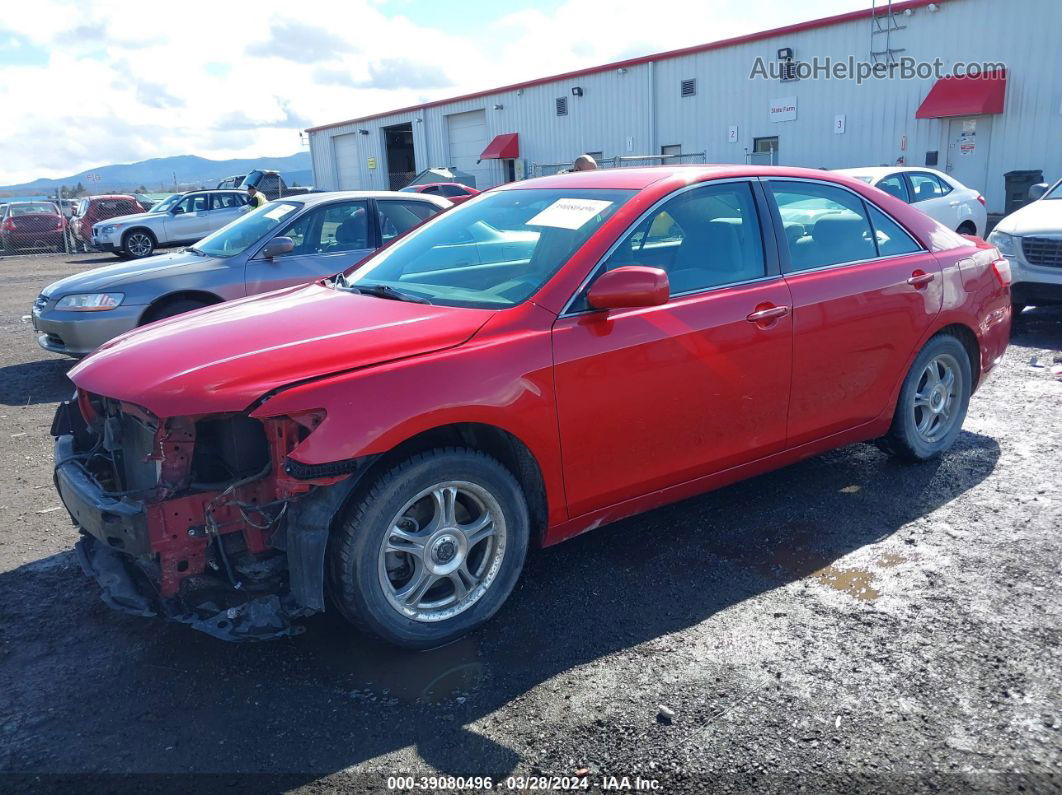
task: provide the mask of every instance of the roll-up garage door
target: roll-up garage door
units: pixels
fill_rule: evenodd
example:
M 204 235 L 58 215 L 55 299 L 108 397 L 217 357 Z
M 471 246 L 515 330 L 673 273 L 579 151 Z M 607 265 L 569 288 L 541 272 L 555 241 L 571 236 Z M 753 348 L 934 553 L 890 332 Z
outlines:
M 446 165 L 468 173 L 476 177 L 476 188 L 483 189 L 490 186 L 488 165 L 484 163 L 477 165 L 477 161 L 489 141 L 485 113 L 484 109 L 462 113 L 447 115 L 449 143 L 449 160 Z
M 355 190 L 365 187 L 360 184 L 356 141 L 357 133 L 335 136 L 333 142 L 338 184 L 336 188 L 340 190 Z

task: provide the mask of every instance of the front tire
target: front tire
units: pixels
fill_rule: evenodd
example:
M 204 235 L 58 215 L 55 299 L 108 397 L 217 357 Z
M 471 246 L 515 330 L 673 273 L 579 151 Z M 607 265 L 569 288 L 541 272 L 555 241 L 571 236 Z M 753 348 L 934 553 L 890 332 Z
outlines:
M 488 621 L 509 597 L 522 569 L 530 536 L 527 502 L 513 475 L 496 460 L 480 452 L 462 448 L 439 448 L 416 455 L 377 477 L 347 511 L 329 546 L 330 592 L 338 608 L 352 623 L 395 645 L 411 649 L 427 649 L 454 641 Z
M 142 325 L 189 312 L 207 306 L 205 302 L 187 298 L 176 298 L 155 306 L 145 314 L 141 322 Z
M 157 243 L 151 232 L 143 229 L 135 229 L 126 232 L 122 239 L 122 248 L 127 256 L 134 259 L 143 258 L 150 256 L 154 253 Z
M 960 433 L 967 411 L 973 383 L 970 358 L 963 344 L 954 336 L 944 333 L 932 338 L 917 356 L 902 385 L 890 431 L 879 443 L 883 450 L 904 460 L 925 461 L 938 456 L 950 448 Z

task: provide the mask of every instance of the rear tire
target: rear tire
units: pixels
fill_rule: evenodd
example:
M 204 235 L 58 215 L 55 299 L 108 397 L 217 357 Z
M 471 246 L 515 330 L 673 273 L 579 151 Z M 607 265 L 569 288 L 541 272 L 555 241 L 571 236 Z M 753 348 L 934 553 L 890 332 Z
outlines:
M 978 234 L 976 226 L 973 222 L 966 221 L 960 224 L 956 231 L 961 234 L 974 235 Z
M 210 305 L 199 300 L 182 298 L 177 298 L 160 304 L 150 309 L 144 316 L 141 322 L 142 325 L 189 312 Z
M 961 430 L 967 411 L 973 384 L 970 359 L 964 345 L 951 334 L 943 333 L 932 338 L 917 356 L 903 382 L 889 433 L 877 443 L 887 453 L 909 461 L 925 461 L 938 456 L 951 447 Z
M 529 519 L 525 498 L 513 475 L 496 460 L 480 452 L 462 448 L 438 448 L 413 456 L 375 478 L 348 510 L 329 543 L 330 594 L 342 614 L 354 624 L 392 644 L 409 649 L 425 649 L 443 645 L 469 633 L 491 618 L 508 598 L 522 570 L 529 538 Z

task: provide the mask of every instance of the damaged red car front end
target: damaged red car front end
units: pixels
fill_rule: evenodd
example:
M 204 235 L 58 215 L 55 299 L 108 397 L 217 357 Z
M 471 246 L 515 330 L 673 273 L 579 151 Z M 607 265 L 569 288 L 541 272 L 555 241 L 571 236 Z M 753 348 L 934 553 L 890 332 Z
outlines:
M 314 473 L 289 474 L 294 465 L 286 456 L 324 419 L 321 411 L 261 421 L 241 413 L 160 419 L 139 406 L 79 391 L 75 399 L 61 405 L 55 419 L 56 486 L 83 534 L 76 547 L 82 568 L 103 586 L 104 599 L 111 607 L 139 615 L 163 615 L 227 640 L 272 638 L 302 631 L 292 620 L 324 608 L 319 598 L 298 581 L 299 569 L 290 569 L 283 529 L 298 521 L 293 505 L 320 486 L 331 486 L 350 472 L 314 477 Z M 322 537 L 314 554 L 315 559 L 324 554 Z

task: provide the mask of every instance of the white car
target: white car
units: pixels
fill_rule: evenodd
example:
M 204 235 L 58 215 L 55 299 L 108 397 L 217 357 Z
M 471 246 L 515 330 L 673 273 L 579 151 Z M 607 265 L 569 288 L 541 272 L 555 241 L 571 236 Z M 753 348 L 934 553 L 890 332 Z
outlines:
M 1062 304 L 1062 179 L 1045 191 L 1046 185 L 1037 185 L 1030 189 L 1030 196 L 1042 195 L 1037 199 L 1002 219 L 987 238 L 1010 263 L 1013 280 L 1011 287 L 1012 301 L 1018 311 L 1029 305 Z
M 156 248 L 190 245 L 240 217 L 246 209 L 248 197 L 245 192 L 234 190 L 201 190 L 180 194 L 173 194 L 144 213 L 111 218 L 93 225 L 91 245 L 101 251 L 109 251 L 122 257 L 138 259 L 152 255 Z
M 836 169 L 839 172 L 872 185 L 910 204 L 949 228 L 963 234 L 984 235 L 986 230 L 987 214 L 984 198 L 978 191 L 968 188 L 949 175 L 933 169 L 913 167 L 869 167 L 849 169 Z

